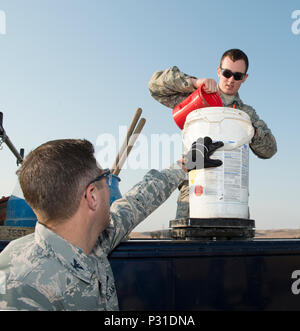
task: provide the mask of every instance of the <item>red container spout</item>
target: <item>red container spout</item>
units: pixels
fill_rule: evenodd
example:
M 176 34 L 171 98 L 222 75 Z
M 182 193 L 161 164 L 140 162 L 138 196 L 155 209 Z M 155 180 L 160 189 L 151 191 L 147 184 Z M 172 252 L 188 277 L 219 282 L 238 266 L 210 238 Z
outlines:
M 189 96 L 173 109 L 173 118 L 176 123 L 180 129 L 183 129 L 186 118 L 189 113 L 197 109 L 207 107 L 222 107 L 223 105 L 222 101 L 218 93 L 212 93 L 208 94 L 203 91 L 203 84 Z

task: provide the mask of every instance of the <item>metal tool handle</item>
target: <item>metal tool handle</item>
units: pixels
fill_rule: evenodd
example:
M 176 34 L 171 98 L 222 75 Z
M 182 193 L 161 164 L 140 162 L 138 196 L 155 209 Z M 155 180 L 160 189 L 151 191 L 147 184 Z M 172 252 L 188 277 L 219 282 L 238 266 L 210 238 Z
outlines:
M 3 127 L 3 114 L 4 113 L 0 112 L 0 137 L 2 141 L 3 142 L 4 142 L 15 156 L 17 159 L 17 165 L 18 165 L 23 162 L 24 154 L 24 149 L 21 149 L 19 153 L 12 143 L 6 133 Z

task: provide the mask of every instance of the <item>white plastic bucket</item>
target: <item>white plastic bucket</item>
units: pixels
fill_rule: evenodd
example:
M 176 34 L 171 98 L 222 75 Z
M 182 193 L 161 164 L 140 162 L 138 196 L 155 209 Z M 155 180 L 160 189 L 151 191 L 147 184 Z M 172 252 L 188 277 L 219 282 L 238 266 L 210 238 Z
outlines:
M 207 136 L 211 137 L 213 141 L 223 141 L 225 146 L 215 151 L 211 158 L 219 159 L 223 161 L 223 165 L 219 167 L 189 171 L 189 188 L 190 218 L 248 218 L 248 197 L 249 193 L 248 189 L 249 167 L 249 144 L 254 134 L 254 129 L 248 115 L 243 111 L 236 109 L 224 107 L 210 107 L 196 110 L 191 113 L 187 116 L 184 128 L 182 132 L 182 137 L 185 151 L 189 150 L 193 142 L 199 138 Z

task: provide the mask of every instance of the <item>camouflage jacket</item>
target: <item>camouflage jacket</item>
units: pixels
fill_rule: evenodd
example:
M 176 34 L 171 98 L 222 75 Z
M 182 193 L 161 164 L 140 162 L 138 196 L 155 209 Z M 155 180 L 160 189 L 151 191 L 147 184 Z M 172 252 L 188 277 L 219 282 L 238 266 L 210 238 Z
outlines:
M 148 86 L 152 97 L 162 104 L 172 109 L 190 95 L 195 89 L 190 78 L 197 78 L 179 71 L 178 67 L 174 66 L 166 70 L 155 72 L 151 78 Z M 235 105 L 237 109 L 242 110 L 248 114 L 251 120 L 256 133 L 251 142 L 250 147 L 257 156 L 264 159 L 271 158 L 277 151 L 277 146 L 276 141 L 271 131 L 267 126 L 265 122 L 259 118 L 254 108 L 243 103 L 238 93 L 232 97 L 226 95 L 219 90 L 224 107 L 231 107 Z
M 87 256 L 80 248 L 73 245 L 56 234 L 40 223 L 37 223 L 34 233 L 13 241 L 6 247 L 0 255 L 0 309 L 7 310 L 118 310 L 118 303 L 116 289 L 113 274 L 108 258 L 109 253 L 143 220 L 166 200 L 170 195 L 186 177 L 186 173 L 181 169 L 169 169 L 161 171 L 152 170 L 147 173 L 142 181 L 137 184 L 122 198 L 112 204 L 110 217 L 111 221 L 110 225 L 100 236 L 92 252 Z

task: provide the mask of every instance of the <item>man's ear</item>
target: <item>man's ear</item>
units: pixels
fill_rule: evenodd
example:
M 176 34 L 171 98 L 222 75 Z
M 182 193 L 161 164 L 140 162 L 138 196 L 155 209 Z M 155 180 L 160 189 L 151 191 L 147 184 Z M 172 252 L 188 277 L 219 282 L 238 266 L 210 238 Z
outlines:
M 248 76 L 248 74 L 246 74 L 243 79 L 242 82 L 243 83 L 247 80 Z
M 98 203 L 98 199 L 96 193 L 97 190 L 95 186 L 93 185 L 88 185 L 90 186 L 86 189 L 85 198 L 87 202 L 88 206 L 91 210 L 95 211 Z
M 221 69 L 218 65 L 217 70 L 217 74 L 220 79 L 221 73 Z

